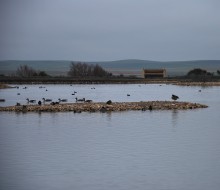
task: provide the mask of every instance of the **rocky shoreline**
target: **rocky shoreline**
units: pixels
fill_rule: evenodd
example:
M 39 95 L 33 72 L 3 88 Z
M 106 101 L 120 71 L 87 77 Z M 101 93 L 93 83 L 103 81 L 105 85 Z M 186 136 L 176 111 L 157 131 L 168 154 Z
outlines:
M 75 113 L 86 112 L 98 112 L 119 111 L 139 110 L 143 111 L 150 110 L 183 110 L 192 109 L 203 108 L 207 108 L 208 106 L 200 104 L 187 102 L 169 101 L 149 101 L 145 102 L 115 102 L 108 104 L 103 102 L 93 103 L 69 103 L 63 104 L 65 103 L 53 105 L 48 104 L 40 105 L 22 105 L 16 106 L 0 107 L 0 111 L 21 112 L 71 112 L 71 111 Z

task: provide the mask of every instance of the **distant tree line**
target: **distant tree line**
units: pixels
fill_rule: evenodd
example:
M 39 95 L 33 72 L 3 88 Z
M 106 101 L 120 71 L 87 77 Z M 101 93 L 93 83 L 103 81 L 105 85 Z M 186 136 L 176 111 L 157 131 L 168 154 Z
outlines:
M 96 65 L 88 64 L 81 62 L 71 62 L 70 67 L 70 71 L 69 69 L 68 75 L 72 77 L 108 77 L 112 76 L 112 74 L 106 71 L 100 66 L 97 63 Z
M 208 71 L 198 68 L 191 70 L 187 73 L 187 76 L 191 77 L 198 76 L 213 76 L 214 74 L 215 73 L 206 72 Z
M 16 75 L 20 77 L 43 77 L 50 76 L 44 71 L 37 71 L 31 67 L 26 65 L 21 65 L 17 68 L 16 73 Z
M 192 70 L 191 70 L 187 73 L 186 77 L 190 78 L 194 80 L 204 81 L 204 82 L 206 81 L 218 79 L 220 75 L 220 71 L 218 69 L 215 74 L 215 72 L 209 72 L 206 70 L 200 68 L 196 68 Z

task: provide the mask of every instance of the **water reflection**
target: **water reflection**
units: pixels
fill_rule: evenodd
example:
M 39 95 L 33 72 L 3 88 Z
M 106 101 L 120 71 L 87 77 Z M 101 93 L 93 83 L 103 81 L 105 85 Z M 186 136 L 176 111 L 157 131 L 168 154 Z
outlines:
M 172 110 L 172 127 L 175 128 L 178 126 L 178 115 L 179 111 L 177 110 Z

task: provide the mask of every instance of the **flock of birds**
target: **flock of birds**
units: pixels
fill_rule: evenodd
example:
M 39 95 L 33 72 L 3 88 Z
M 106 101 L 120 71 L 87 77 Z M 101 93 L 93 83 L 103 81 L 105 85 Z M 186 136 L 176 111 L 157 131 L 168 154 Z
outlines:
M 51 105 L 55 105 L 59 104 L 63 102 L 68 102 L 68 99 L 64 99 L 58 98 L 58 100 L 57 101 L 53 101 L 53 99 L 42 98 L 41 100 L 37 101 L 36 99 L 32 99 L 26 98 L 27 103 L 29 104 L 33 104 L 37 103 L 38 105 L 47 104 L 45 103 L 50 103 Z M 83 98 L 79 99 L 80 98 L 75 97 L 75 102 L 82 102 L 91 103 L 92 101 L 93 100 Z M 78 93 L 75 91 L 70 95 L 75 95 Z M 4 102 L 6 100 L 4 99 L 0 99 L 0 102 Z M 41 86 L 38 88 L 43 89 L 41 88 L 45 88 L 47 87 Z M 17 102 L 16 104 L 17 106 L 21 105 L 21 104 Z M 29 87 L 23 87 L 23 89 L 27 89 Z M 22 95 L 19 93 L 17 93 L 17 95 Z M 91 89 L 95 89 L 93 86 Z M 17 89 L 20 87 L 16 86 Z M 48 91 L 47 89 L 45 90 Z
M 68 102 L 68 99 L 63 99 L 59 98 L 57 101 L 53 101 L 52 99 L 43 98 L 37 102 L 37 100 L 33 99 L 26 98 L 26 100 L 28 104 L 30 103 L 32 104 L 37 103 L 39 105 L 47 103 L 51 103 L 49 104 L 53 105 L 59 104 L 63 102 Z M 75 97 L 75 102 L 84 102 L 89 103 L 93 102 L 92 100 L 83 98 L 79 98 Z M 179 96 L 178 96 L 174 94 L 172 94 L 171 97 L 172 100 L 175 101 L 179 99 Z M 75 91 L 70 95 L 75 95 L 78 93 Z M 5 99 L 0 99 L 0 102 L 5 102 Z M 43 86 L 38 87 L 41 88 L 45 88 L 47 92 L 48 90 Z M 23 89 L 27 89 L 29 87 L 23 87 Z M 132 95 L 128 94 L 127 94 L 128 97 Z M 17 85 L 15 88 L 19 88 Z M 93 89 L 95 89 L 95 87 L 90 88 Z M 20 93 L 17 93 L 17 95 L 20 95 Z M 20 105 L 20 103 L 15 104 L 18 105 Z M 201 92 L 201 90 L 198 91 Z

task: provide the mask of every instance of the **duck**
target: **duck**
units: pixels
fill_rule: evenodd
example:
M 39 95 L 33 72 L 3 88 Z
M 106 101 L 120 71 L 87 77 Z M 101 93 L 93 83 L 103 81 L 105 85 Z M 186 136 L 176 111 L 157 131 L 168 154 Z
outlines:
M 58 98 L 59 102 L 67 102 L 69 100 L 65 99 L 60 99 L 59 97 L 59 100 Z
M 5 99 L 0 99 L 0 102 L 5 102 Z
M 85 100 L 85 102 L 90 103 L 93 101 L 91 100 L 87 99 L 89 100 Z
M 180 98 L 176 95 L 172 94 L 172 97 L 171 98 L 175 101 Z
M 27 103 L 35 103 L 37 101 L 32 99 L 31 101 L 29 98 L 25 99 L 29 102 Z
M 51 102 L 53 100 L 51 99 L 47 99 L 43 98 L 41 99 L 45 102 Z
M 76 98 L 76 102 L 85 102 L 85 98 L 79 99 L 76 97 L 75 100 Z
M 50 105 L 58 105 L 60 103 L 58 102 L 51 102 Z

